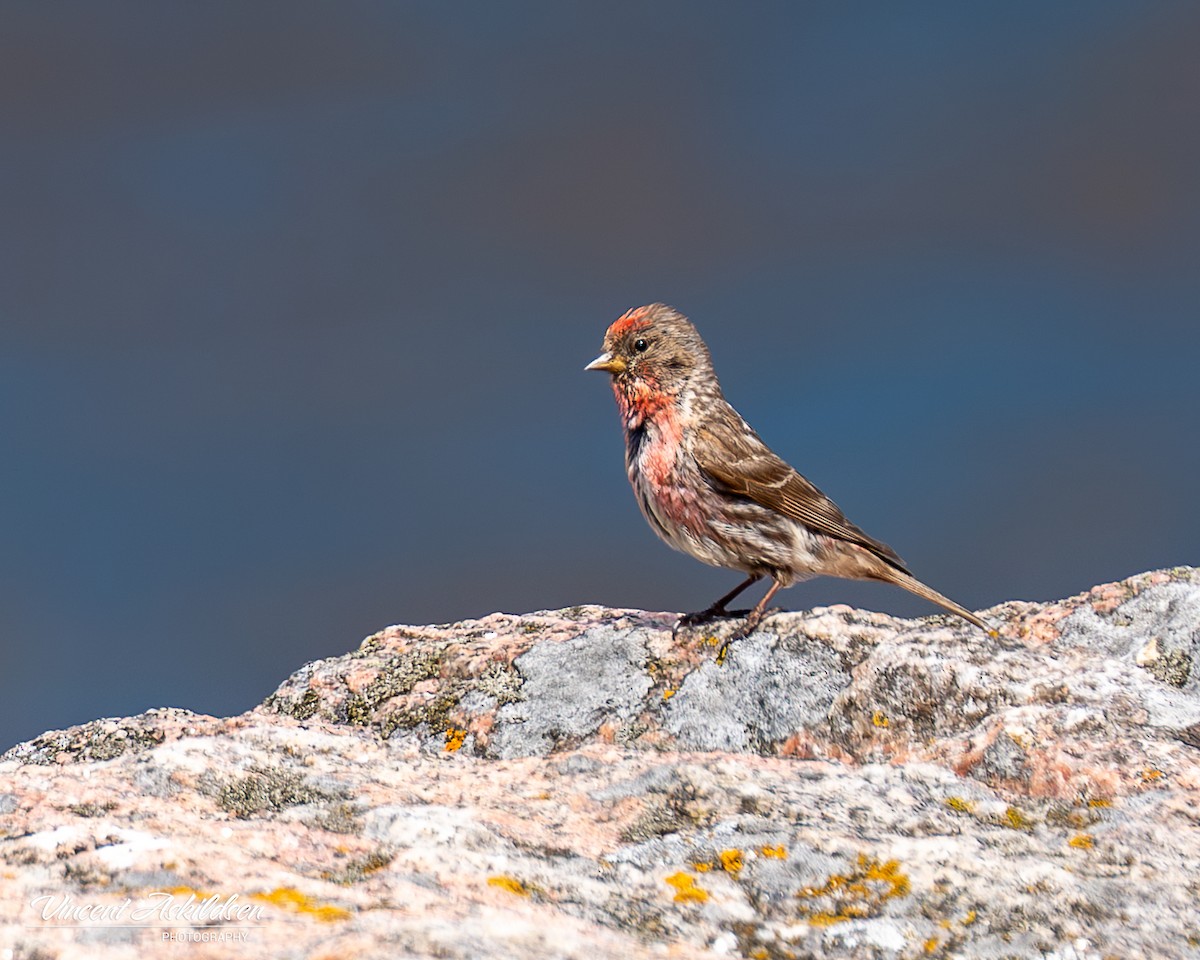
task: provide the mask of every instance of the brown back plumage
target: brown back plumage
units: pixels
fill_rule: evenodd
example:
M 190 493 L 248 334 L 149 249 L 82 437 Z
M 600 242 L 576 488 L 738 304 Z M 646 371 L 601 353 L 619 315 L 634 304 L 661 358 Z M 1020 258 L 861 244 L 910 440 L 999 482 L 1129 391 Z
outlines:
M 886 544 L 871 537 L 847 519 L 837 505 L 814 485 L 778 456 L 725 403 L 722 414 L 709 418 L 699 430 L 701 441 L 694 446 L 694 454 L 701 469 L 727 492 L 746 497 L 768 508 L 806 525 L 819 533 L 864 547 L 898 570 L 909 573 L 900 557 Z

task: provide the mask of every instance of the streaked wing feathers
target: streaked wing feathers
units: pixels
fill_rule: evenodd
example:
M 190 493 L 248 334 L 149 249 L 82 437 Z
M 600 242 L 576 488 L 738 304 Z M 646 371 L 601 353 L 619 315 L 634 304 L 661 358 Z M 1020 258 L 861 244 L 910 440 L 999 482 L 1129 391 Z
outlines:
M 907 572 L 900 557 L 887 545 L 870 537 L 847 519 L 835 503 L 774 453 L 751 431 L 740 423 L 735 425 L 720 418 L 712 420 L 702 428 L 693 452 L 699 468 L 728 492 L 746 497 L 766 507 L 807 525 L 820 533 L 863 546 L 901 570 Z

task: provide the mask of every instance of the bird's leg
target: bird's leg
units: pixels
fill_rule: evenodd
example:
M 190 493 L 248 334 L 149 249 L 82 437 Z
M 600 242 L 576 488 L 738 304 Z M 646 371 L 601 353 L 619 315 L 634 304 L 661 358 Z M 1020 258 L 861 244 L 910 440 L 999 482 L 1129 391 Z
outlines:
M 733 632 L 722 644 L 717 655 L 718 664 L 723 663 L 730 644 L 735 640 L 742 639 L 752 633 L 762 621 L 765 616 L 768 605 L 775 594 L 782 586 L 779 581 L 774 581 L 771 586 L 759 602 L 750 612 L 742 626 Z
M 703 624 L 729 615 L 726 609 L 727 604 L 748 588 L 761 579 L 762 574 L 752 574 L 743 582 L 715 602 L 708 608 L 699 612 L 683 614 L 677 621 L 673 629 L 673 640 L 680 626 L 688 627 Z

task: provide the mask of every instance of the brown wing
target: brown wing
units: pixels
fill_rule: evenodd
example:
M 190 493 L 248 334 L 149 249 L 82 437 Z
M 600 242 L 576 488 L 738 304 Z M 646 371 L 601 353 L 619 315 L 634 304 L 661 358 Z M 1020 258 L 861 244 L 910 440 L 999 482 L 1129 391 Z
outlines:
M 731 417 L 712 418 L 701 430 L 693 454 L 701 470 L 727 492 L 743 496 L 808 526 L 820 533 L 860 545 L 902 571 L 907 572 L 900 557 L 887 545 L 870 537 L 847 519 L 837 505 L 814 485 L 770 450 L 762 440 L 740 421 L 730 407 Z

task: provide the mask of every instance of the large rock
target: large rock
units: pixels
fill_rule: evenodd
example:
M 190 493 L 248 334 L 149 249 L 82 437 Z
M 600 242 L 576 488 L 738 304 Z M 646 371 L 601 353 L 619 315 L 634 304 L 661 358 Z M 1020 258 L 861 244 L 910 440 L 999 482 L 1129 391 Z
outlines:
M 1011 602 L 988 613 L 1002 627 L 995 641 L 951 617 L 907 621 L 841 607 L 774 615 L 718 663 L 716 650 L 730 626 L 671 635 L 672 615 L 592 607 L 380 631 L 348 655 L 303 666 L 255 711 L 225 720 L 166 709 L 47 734 L 10 750 L 0 764 L 0 941 L 2 958 L 139 958 L 190 937 L 189 957 L 757 957 L 1200 957 L 1200 670 L 1200 571 L 1184 568 L 1141 575 L 1055 604 Z

